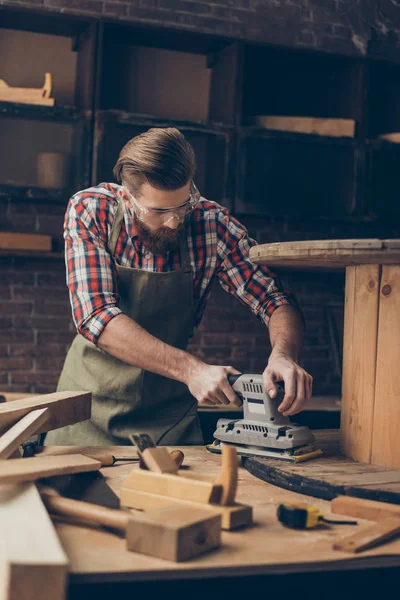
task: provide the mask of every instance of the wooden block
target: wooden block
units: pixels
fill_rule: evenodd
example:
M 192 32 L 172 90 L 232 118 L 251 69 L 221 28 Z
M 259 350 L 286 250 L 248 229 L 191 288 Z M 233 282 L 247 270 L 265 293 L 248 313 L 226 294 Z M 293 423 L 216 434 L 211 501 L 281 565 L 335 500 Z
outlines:
M 5 232 L 0 232 L 0 249 L 29 250 L 40 252 L 50 252 L 52 248 L 52 238 L 48 235 Z
M 187 560 L 219 546 L 221 542 L 221 517 L 216 514 L 211 515 L 199 508 L 192 508 L 177 506 L 168 506 L 136 515 L 134 520 L 128 522 L 127 535 L 127 545 L 129 550 L 176 562 Z
M 10 457 L 19 447 L 22 444 L 30 438 L 49 417 L 50 413 L 48 408 L 43 408 L 32 411 L 25 416 L 0 437 L 0 459 L 5 459 Z
M 395 517 L 386 519 L 366 528 L 359 532 L 346 537 L 339 541 L 333 544 L 333 549 L 346 552 L 357 553 L 376 546 L 397 536 L 400 532 L 400 518 Z
M 400 429 L 400 289 L 400 265 L 383 265 L 382 270 L 382 277 L 378 288 L 379 298 L 379 314 L 377 347 L 375 393 L 375 408 L 373 416 L 371 463 L 393 469 L 400 469 L 399 435 Z
M 326 136 L 341 137 L 354 137 L 355 127 L 355 121 L 348 119 L 321 118 L 309 117 L 285 116 L 266 116 L 262 115 L 254 118 L 256 125 L 272 130 L 286 131 Z
M 50 412 L 49 419 L 36 431 L 40 433 L 48 431 L 89 419 L 91 415 L 91 393 L 82 391 L 74 392 L 66 391 L 26 398 L 5 403 L 0 403 L 0 434 L 16 423 L 24 416 L 33 410 L 41 408 L 48 408 Z
M 374 521 L 380 521 L 388 518 L 398 516 L 400 519 L 400 505 L 391 504 L 389 503 L 369 500 L 346 496 L 339 496 L 331 501 L 331 511 L 334 513 Z
M 46 509 L 34 484 L 0 486 L 0 600 L 64 600 L 66 596 L 66 588 L 68 568 L 68 561 L 59 541 Z
M 162 496 L 161 495 L 138 491 L 137 490 L 123 487 L 120 493 L 121 506 L 132 508 L 139 510 L 149 510 L 163 507 L 171 505 L 172 503 L 182 507 L 188 506 L 201 508 L 220 515 L 221 519 L 221 528 L 224 530 L 233 530 L 242 527 L 248 526 L 252 524 L 252 518 L 253 510 L 251 506 L 236 503 L 231 506 L 222 506 L 218 504 L 204 504 L 192 502 L 185 500 Z
M 177 473 L 179 468 L 177 464 L 171 456 L 169 452 L 166 447 L 159 446 L 161 447 L 148 448 L 144 449 L 141 453 L 144 462 L 149 470 L 158 473 Z
M 33 481 L 41 478 L 50 477 L 56 475 L 61 475 L 99 470 L 101 467 L 101 462 L 80 454 L 36 457 L 13 460 L 0 460 L 0 484 L 9 483 L 18 483 L 28 481 Z
M 178 472 L 177 474 L 155 473 L 138 469 L 140 470 L 134 470 L 124 483 L 124 488 L 153 493 L 168 497 L 188 500 L 202 503 L 219 502 L 222 490 L 221 486 L 216 485 L 212 482 L 194 478 L 193 473 L 190 479 L 182 475 Z

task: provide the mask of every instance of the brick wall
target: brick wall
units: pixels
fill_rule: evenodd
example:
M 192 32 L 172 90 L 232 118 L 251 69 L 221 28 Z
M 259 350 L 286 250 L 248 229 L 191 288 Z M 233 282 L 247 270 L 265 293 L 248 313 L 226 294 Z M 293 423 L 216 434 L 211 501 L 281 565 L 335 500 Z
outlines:
M 400 3 L 395 0 L 290 0 L 174 0 L 0 0 L 0 5 L 66 14 L 89 15 L 110 20 L 136 21 L 140 23 L 161 25 L 187 31 L 198 31 L 242 39 L 292 46 L 307 47 L 354 55 L 365 55 L 369 53 L 376 55 L 400 55 Z
M 74 335 L 74 329 L 70 316 L 70 309 L 63 260 L 0 256 L 0 390 L 44 393 L 54 391 L 67 350 Z M 203 321 L 190 346 L 190 351 L 208 363 L 232 365 L 242 371 L 261 372 L 266 365 L 270 347 L 266 328 L 243 306 L 216 283 Z M 326 312 L 326 306 L 328 301 L 343 302 L 344 292 L 344 273 L 323 273 L 292 271 L 280 274 L 284 283 L 290 286 L 296 295 L 303 310 L 307 326 L 302 364 L 314 376 L 314 394 L 340 394 L 340 378 L 336 371 Z M 380 229 L 374 224 L 339 226 L 332 224 L 298 222 L 294 225 L 285 221 L 242 219 L 251 235 L 261 242 L 291 239 L 310 239 L 336 237 L 400 237 L 400 226 L 382 225 Z M 38 202 L 30 202 L 2 199 L 0 203 L 0 220 L 3 230 L 52 234 L 54 241 L 54 250 L 62 250 L 62 227 L 64 206 Z

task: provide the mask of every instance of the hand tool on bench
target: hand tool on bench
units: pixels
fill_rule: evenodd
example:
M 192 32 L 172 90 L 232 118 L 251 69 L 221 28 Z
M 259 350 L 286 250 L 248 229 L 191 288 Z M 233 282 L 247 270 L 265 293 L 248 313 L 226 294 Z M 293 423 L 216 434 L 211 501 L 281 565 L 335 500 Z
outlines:
M 59 496 L 54 489 L 47 487 L 40 487 L 39 491 L 49 512 L 76 521 L 98 525 L 116 530 L 123 533 L 126 538 L 128 550 L 176 562 L 184 561 L 216 548 L 221 544 L 221 519 L 219 515 L 204 514 L 193 508 L 182 508 L 174 505 L 150 511 L 146 513 L 133 513 L 121 510 L 106 508 L 93 504 Z
M 207 450 L 212 453 L 220 454 L 223 446 L 230 444 L 235 446 L 239 455 L 264 457 L 290 461 L 295 463 L 305 461 L 321 455 L 322 451 L 311 445 L 315 440 L 314 436 L 308 427 L 297 425 L 278 411 L 278 406 L 283 401 L 284 391 L 282 385 L 276 384 L 278 393 L 276 398 L 272 398 L 266 393 L 262 375 L 254 374 L 228 374 L 228 380 L 236 394 L 242 399 L 243 403 L 244 418 L 235 420 L 223 418 L 218 420 L 213 444 L 206 446 Z
M 221 515 L 222 519 L 222 529 L 229 530 L 248 525 L 252 523 L 252 507 L 236 503 L 235 498 L 238 468 L 236 451 L 234 447 L 224 447 L 222 453 L 222 462 L 220 476 L 216 479 L 190 472 L 161 472 L 165 468 L 175 468 L 169 463 L 165 464 L 165 453 L 159 454 L 154 451 L 162 448 L 152 446 L 142 451 L 142 456 L 148 467 L 154 470 L 144 471 L 139 469 L 133 470 L 131 474 L 125 481 L 121 490 L 121 505 L 142 510 L 159 507 L 166 506 L 172 503 L 179 504 L 182 508 L 186 506 L 197 507 L 197 510 L 208 510 Z
M 392 539 L 400 534 L 400 517 L 390 517 L 392 518 L 385 519 L 371 525 L 354 534 L 353 534 L 333 543 L 333 549 L 346 552 L 357 553 L 363 551 L 381 544 Z
M 184 457 L 183 451 L 175 450 L 170 452 L 163 446 L 157 447 L 150 435 L 144 433 L 140 434 L 133 434 L 129 436 L 130 440 L 136 447 L 138 452 L 140 464 L 140 468 L 161 473 L 176 473 L 182 465 Z
M 318 507 L 303 503 L 283 503 L 278 506 L 277 513 L 278 520 L 287 527 L 297 529 L 307 529 L 314 528 L 322 524 L 339 525 L 357 525 L 357 521 L 344 521 L 327 519 L 319 509 Z

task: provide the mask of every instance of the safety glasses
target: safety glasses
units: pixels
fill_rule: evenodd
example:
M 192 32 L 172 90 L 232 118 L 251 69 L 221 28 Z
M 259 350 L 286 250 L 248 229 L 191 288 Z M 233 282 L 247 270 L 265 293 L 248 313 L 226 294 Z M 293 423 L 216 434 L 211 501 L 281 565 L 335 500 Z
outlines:
M 135 213 L 142 222 L 152 225 L 166 225 L 174 219 L 179 223 L 182 221 L 195 209 L 199 202 L 201 197 L 200 193 L 193 181 L 192 181 L 190 186 L 189 199 L 180 205 L 169 208 L 151 208 L 145 207 L 130 193 L 125 184 L 124 183 L 124 188 L 130 198 L 135 209 Z

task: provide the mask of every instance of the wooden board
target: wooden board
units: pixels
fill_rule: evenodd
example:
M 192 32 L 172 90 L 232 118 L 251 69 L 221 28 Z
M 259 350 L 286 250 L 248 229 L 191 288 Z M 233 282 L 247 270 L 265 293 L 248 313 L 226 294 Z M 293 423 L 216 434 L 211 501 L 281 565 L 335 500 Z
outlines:
M 35 480 L 56 475 L 61 475 L 94 471 L 101 469 L 101 462 L 80 454 L 73 454 L 64 456 L 43 456 L 13 460 L 0 460 L 0 484 L 18 483 L 28 481 L 35 481 Z
M 400 431 L 400 266 L 387 266 L 382 267 L 382 277 L 379 292 L 379 325 L 377 345 L 376 379 L 375 388 L 375 402 L 374 406 L 371 457 L 371 463 L 379 465 L 384 465 L 388 468 L 400 469 L 399 435 Z
M 355 129 L 355 121 L 350 119 L 319 118 L 311 117 L 283 116 L 275 116 L 261 115 L 254 117 L 254 123 L 259 126 L 271 130 L 286 131 L 324 136 L 339 137 L 354 137 Z
M 381 267 L 375 265 L 361 265 L 346 268 L 345 312 L 343 354 L 342 398 L 341 425 L 341 446 L 344 453 L 357 461 L 371 463 L 372 438 L 375 398 L 375 379 L 378 327 L 378 315 Z
M 343 268 L 349 265 L 366 264 L 393 264 L 400 263 L 400 248 L 392 245 L 390 239 L 386 245 L 386 240 L 374 239 L 350 239 L 346 240 L 324 240 L 289 242 L 280 242 L 258 245 L 250 249 L 249 256 L 251 261 L 256 264 L 263 264 L 271 266 L 281 266 L 295 268 Z
M 49 252 L 52 248 L 52 238 L 48 235 L 5 232 L 0 232 L 0 249 L 5 250 L 31 250 L 37 252 Z
M 338 514 L 375 521 L 380 521 L 392 517 L 398 517 L 400 520 L 400 505 L 357 498 L 346 496 L 339 496 L 331 501 L 331 509 L 334 514 Z
M 28 440 L 31 435 L 33 435 L 48 418 L 50 413 L 48 408 L 43 408 L 32 411 L 25 416 L 0 437 L 0 459 L 5 459 L 10 457 L 18 449 L 21 444 Z
M 387 541 L 400 534 L 400 518 L 393 517 L 367 527 L 361 531 L 352 534 L 334 542 L 333 549 L 353 553 L 360 552 L 378 545 Z
M 339 495 L 346 495 L 375 500 L 394 503 L 400 503 L 400 471 L 372 465 L 356 462 L 344 456 L 339 447 L 339 431 L 335 430 L 313 431 L 316 438 L 315 446 L 323 450 L 322 456 L 303 463 L 295 464 L 275 459 L 255 458 L 242 458 L 243 465 L 249 472 L 265 481 L 286 489 L 329 501 Z
M 4 403 L 0 403 L 0 433 L 3 432 L 31 411 L 40 408 L 47 408 L 51 411 L 49 418 L 37 431 L 38 434 L 89 419 L 91 415 L 91 392 L 69 392 L 67 391 L 30 397 Z
M 0 486 L 0 600 L 63 600 L 66 596 L 66 589 L 68 566 L 68 560 L 60 543 L 51 521 L 34 484 Z

